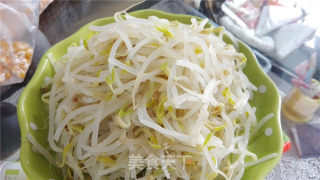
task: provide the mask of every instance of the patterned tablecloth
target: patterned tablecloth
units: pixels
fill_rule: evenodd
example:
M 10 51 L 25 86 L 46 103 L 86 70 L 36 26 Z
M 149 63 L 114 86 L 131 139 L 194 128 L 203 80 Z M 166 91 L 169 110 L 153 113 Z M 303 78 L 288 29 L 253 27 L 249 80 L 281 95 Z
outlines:
M 291 129 L 290 128 L 295 125 L 284 117 L 282 117 L 283 126 L 291 138 L 292 147 L 291 148 L 288 152 L 284 153 L 279 163 L 270 173 L 266 178 L 266 180 L 320 180 L 320 157 L 301 158 L 298 154 L 295 146 L 295 142 L 292 137 Z M 319 117 L 315 117 L 318 118 L 319 121 Z

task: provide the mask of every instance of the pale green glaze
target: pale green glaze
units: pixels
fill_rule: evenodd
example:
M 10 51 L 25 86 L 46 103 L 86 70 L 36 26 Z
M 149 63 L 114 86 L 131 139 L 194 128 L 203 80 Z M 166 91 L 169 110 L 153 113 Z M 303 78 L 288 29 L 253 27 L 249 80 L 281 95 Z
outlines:
M 50 52 L 53 56 L 53 58 L 58 59 L 65 54 L 68 46 L 74 42 L 79 42 L 79 39 L 87 39 L 89 35 L 89 25 L 104 25 L 115 21 L 112 17 L 109 17 L 96 20 L 86 25 L 69 37 L 50 48 L 42 58 L 32 79 L 24 90 L 19 100 L 17 112 L 21 130 L 21 154 L 20 159 L 23 169 L 30 179 L 35 180 L 41 180 L 53 178 L 58 179 L 62 179 L 60 171 L 52 165 L 41 155 L 33 151 L 30 144 L 26 139 L 26 134 L 30 132 L 43 147 L 49 147 L 47 140 L 48 129 L 47 128 L 36 131 L 31 130 L 30 126 L 30 122 L 36 123 L 39 128 L 44 127 L 48 124 L 48 108 L 41 100 L 40 88 L 44 81 L 45 77 L 52 77 L 54 73 L 53 69 L 48 61 L 47 56 Z M 272 153 L 279 153 L 278 157 L 272 159 L 245 169 L 245 173 L 242 179 L 251 180 L 263 179 L 273 168 L 279 162 L 282 152 L 282 133 L 280 125 L 280 99 L 276 88 L 273 83 L 263 71 L 259 65 L 255 57 L 249 48 L 239 41 L 239 50 L 244 53 L 247 58 L 247 64 L 244 71 L 252 83 L 258 86 L 262 84 L 267 87 L 266 93 L 262 94 L 256 92 L 251 104 L 257 108 L 256 116 L 258 120 L 269 113 L 275 113 L 274 117 L 266 123 L 255 136 L 250 139 L 249 150 L 257 154 L 259 158 Z M 151 10 L 144 10 L 131 13 L 131 15 L 142 18 L 145 18 L 152 15 L 171 20 L 176 20 L 189 25 L 191 16 L 186 15 L 170 14 L 159 11 Z M 269 137 L 265 136 L 264 133 L 266 127 L 271 127 L 274 133 Z M 225 42 L 232 43 L 229 38 L 225 36 Z

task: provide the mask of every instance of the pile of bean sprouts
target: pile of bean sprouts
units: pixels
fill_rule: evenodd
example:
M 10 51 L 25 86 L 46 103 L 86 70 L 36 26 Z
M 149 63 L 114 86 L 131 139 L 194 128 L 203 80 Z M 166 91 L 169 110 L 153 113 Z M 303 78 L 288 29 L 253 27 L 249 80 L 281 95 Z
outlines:
M 49 126 L 48 141 L 51 149 L 55 152 L 54 156 L 36 142 L 32 135 L 28 134 L 29 141 L 34 145 L 34 149 L 47 157 L 49 161 L 61 168 L 67 179 L 115 179 L 119 178 L 130 179 L 212 179 L 216 178 L 229 179 L 241 179 L 246 165 L 244 159 L 248 156 L 257 162 L 257 156 L 247 149 L 250 134 L 257 123 L 255 113 L 256 109 L 248 103 L 251 93 L 257 89 L 242 71 L 246 63 L 246 57 L 241 53 L 237 52 L 233 45 L 227 44 L 222 40 L 224 28 L 205 28 L 208 19 L 198 21 L 192 18 L 190 25 L 151 16 L 147 19 L 138 18 L 127 15 L 115 14 L 116 22 L 102 26 L 90 26 L 90 36 L 88 41 L 82 40 L 69 46 L 65 55 L 60 59 L 54 59 L 48 55 L 56 74 L 43 85 L 43 89 L 47 89 L 42 96 L 42 100 L 49 106 Z M 149 168 L 145 162 L 141 169 L 129 167 L 130 157 L 140 155 L 144 160 L 151 154 L 160 159 L 169 155 L 177 157 L 188 155 L 187 159 L 175 159 L 173 168 L 160 161 L 158 168 Z

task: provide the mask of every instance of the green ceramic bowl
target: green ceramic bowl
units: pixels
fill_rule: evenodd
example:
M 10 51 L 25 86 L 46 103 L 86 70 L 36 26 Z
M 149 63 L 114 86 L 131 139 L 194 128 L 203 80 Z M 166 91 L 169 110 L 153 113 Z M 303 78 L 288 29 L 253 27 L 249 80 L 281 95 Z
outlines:
M 40 88 L 44 81 L 45 77 L 50 77 L 54 76 L 54 71 L 46 57 L 50 52 L 56 60 L 65 54 L 69 45 L 74 42 L 79 42 L 79 39 L 86 39 L 89 35 L 89 25 L 103 25 L 114 22 L 113 17 L 109 17 L 96 20 L 86 25 L 69 37 L 50 48 L 42 58 L 32 79 L 23 91 L 19 100 L 17 112 L 21 130 L 21 153 L 20 160 L 23 168 L 28 177 L 33 180 L 58 179 L 62 179 L 60 170 L 51 164 L 41 155 L 33 151 L 31 145 L 26 138 L 27 133 L 31 133 L 42 146 L 49 148 L 47 137 L 48 129 L 46 128 L 33 131 L 30 127 L 31 122 L 35 123 L 39 128 L 44 127 L 48 124 L 48 111 L 47 107 L 41 100 Z M 247 58 L 247 64 L 244 71 L 252 83 L 258 87 L 263 84 L 266 88 L 266 93 L 255 92 L 254 97 L 250 103 L 257 108 L 256 115 L 258 120 L 270 113 L 274 113 L 274 117 L 262 126 L 259 132 L 254 135 L 250 140 L 248 148 L 260 158 L 271 153 L 278 153 L 278 156 L 262 163 L 252 166 L 246 168 L 242 179 L 253 180 L 262 179 L 270 172 L 280 159 L 282 152 L 282 134 L 280 122 L 280 99 L 276 88 L 273 83 L 263 71 L 259 65 L 254 55 L 246 45 L 239 41 L 239 49 Z M 151 10 L 143 10 L 130 13 L 133 17 L 146 18 L 152 15 L 171 20 L 177 20 L 182 23 L 189 24 L 192 17 L 187 15 L 170 14 L 159 11 Z M 272 128 L 273 132 L 271 136 L 266 136 L 264 132 L 267 127 Z M 228 43 L 232 44 L 230 38 L 225 35 L 224 40 Z

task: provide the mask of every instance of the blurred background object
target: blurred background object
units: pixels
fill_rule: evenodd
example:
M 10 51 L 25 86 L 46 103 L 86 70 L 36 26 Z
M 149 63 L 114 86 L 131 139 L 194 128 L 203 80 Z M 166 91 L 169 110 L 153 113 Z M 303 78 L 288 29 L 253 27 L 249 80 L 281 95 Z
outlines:
M 0 160 L 3 160 L 7 158 L 13 154 L 19 149 L 21 140 L 20 137 L 20 130 L 17 118 L 16 112 L 16 108 L 12 104 L 5 102 L 0 102 L 0 114 L 5 113 L 7 115 L 2 117 L 0 122 L 1 134 L 0 133 L 1 139 L 0 155 Z
M 4 0 L 0 2 L 0 41 L 1 39 L 0 48 L 0 98 L 2 101 L 5 97 L 9 97 L 13 92 L 22 87 L 31 79 L 39 60 L 43 54 L 50 46 L 47 39 L 38 28 L 39 10 L 39 2 L 43 9 L 49 5 L 52 0 L 16 1 Z
M 14 1 L 1 1 L 0 4 L 0 48 L 0 86 L 12 84 L 22 82 L 31 63 L 31 59 L 33 52 L 35 33 L 36 33 L 38 18 L 38 9 L 37 2 L 25 1 L 20 2 Z
M 199 10 L 207 16 L 211 18 L 220 25 L 224 26 L 237 37 L 242 40 L 261 53 L 273 64 L 273 70 L 280 69 L 285 72 L 291 77 L 295 77 L 294 67 L 310 57 L 312 53 L 320 51 L 319 44 L 320 32 L 319 34 L 320 24 L 316 17 L 320 17 L 320 1 L 304 0 L 224 0 L 220 1 L 212 0 L 202 0 L 201 5 Z M 314 77 L 319 79 L 320 75 L 319 62 Z M 319 54 L 315 60 L 320 61 Z
M 4 83 L 0 84 L 0 113 L 1 133 L 0 160 L 19 160 L 19 151 L 21 139 L 20 136 L 20 130 L 16 113 L 16 104 L 22 89 L 29 81 L 33 75 L 42 56 L 51 46 L 47 39 L 37 27 L 38 21 L 38 14 L 37 14 L 39 2 L 38 0 L 22 3 L 19 1 L 1 1 L 0 6 L 0 23 L 6 24 L 6 26 L 0 26 L 1 44 L 0 51 L 1 61 L 0 59 L 0 76 L 5 72 L 10 72 L 9 67 L 8 66 L 2 67 L 1 66 L 5 64 L 11 64 L 12 68 L 17 64 L 22 67 L 23 58 L 28 63 L 23 66 L 24 67 L 21 78 L 8 80 Z M 2 58 L 6 57 L 8 61 L 4 62 Z M 7 31 L 1 31 L 4 27 Z
M 293 87 L 283 100 L 282 109 L 283 114 L 289 119 L 296 122 L 305 122 L 311 120 L 314 114 L 320 106 L 320 82 L 312 78 L 315 72 L 317 53 L 311 55 L 309 60 L 304 61 L 294 68 L 296 75 L 297 73 L 297 78 L 293 78 L 291 81 L 293 85 Z
M 313 118 L 314 114 L 320 106 L 320 99 L 311 97 L 305 92 L 303 92 L 308 90 L 304 90 L 300 87 L 293 87 L 290 93 L 284 98 L 282 106 L 282 112 L 288 119 L 298 123 L 310 121 Z
M 28 180 L 27 176 L 26 175 L 23 170 L 21 165 L 20 162 L 16 161 L 7 161 L 2 164 L 0 164 L 0 179 L 3 180 Z
M 296 140 L 297 148 L 298 152 L 301 157 L 307 158 L 320 156 L 320 143 L 318 143 L 320 138 L 320 124 L 315 124 L 306 123 L 302 124 L 297 124 L 295 128 L 292 132 L 295 142 Z
M 50 4 L 51 3 L 55 0 L 40 0 L 39 11 L 40 15 Z
M 0 3 L 0 72 L 0 86 L 9 85 L 18 83 L 23 82 L 26 76 L 31 63 L 34 52 L 35 43 L 37 36 L 38 29 L 39 9 L 41 13 L 53 0 L 34 0 L 16 1 L 2 0 Z

